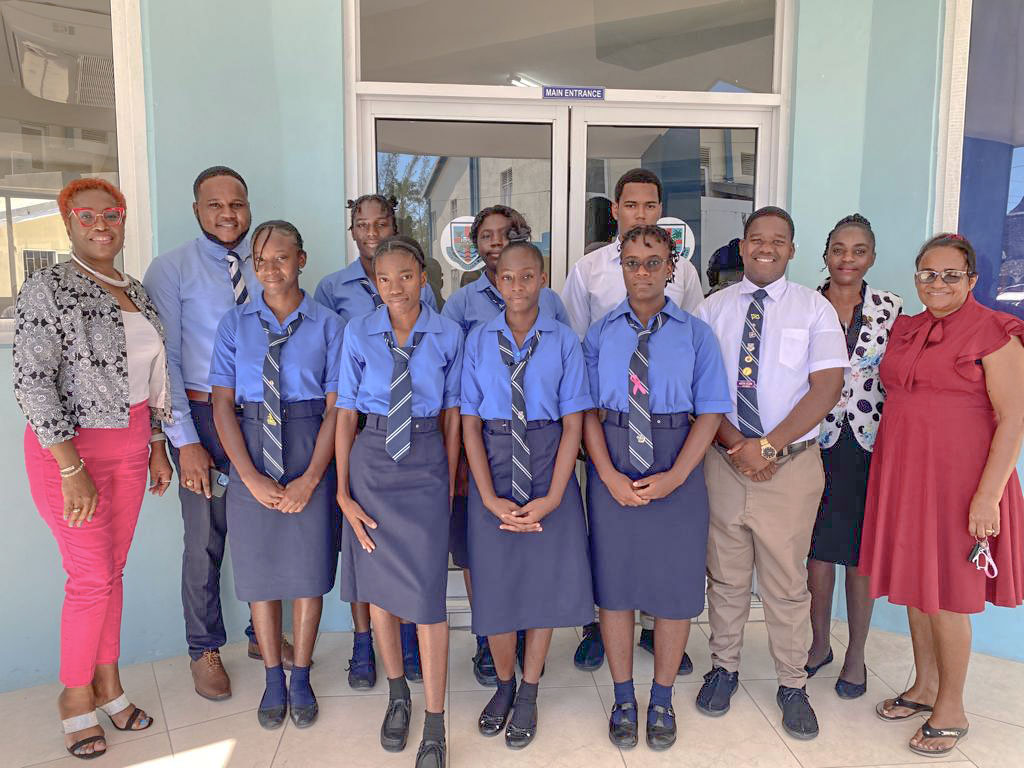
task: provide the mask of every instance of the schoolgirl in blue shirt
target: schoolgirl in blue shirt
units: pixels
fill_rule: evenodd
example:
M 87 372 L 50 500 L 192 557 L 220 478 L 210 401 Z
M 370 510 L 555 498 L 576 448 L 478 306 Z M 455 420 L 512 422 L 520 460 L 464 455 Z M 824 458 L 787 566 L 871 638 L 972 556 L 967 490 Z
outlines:
M 502 205 L 495 205 L 481 210 L 475 217 L 469 234 L 484 263 L 483 273 L 478 279 L 455 292 L 445 303 L 442 314 L 457 322 L 467 335 L 476 327 L 493 319 L 505 310 L 505 302 L 498 284 L 497 261 L 502 251 L 513 239 L 529 240 L 531 231 L 524 217 L 515 209 Z M 457 479 L 450 535 L 450 550 L 454 564 L 462 568 L 468 596 L 472 597 L 472 586 L 468 561 L 466 530 L 468 468 L 464 458 L 460 463 Z M 494 664 L 486 637 L 478 635 L 476 652 L 473 658 L 473 671 L 478 682 L 484 686 L 493 687 L 497 680 Z M 565 324 L 570 323 L 563 304 L 559 295 L 544 284 L 539 293 L 539 307 L 542 312 Z M 517 650 L 521 662 L 526 637 L 520 632 Z
M 306 262 L 301 236 L 291 223 L 273 220 L 257 226 L 252 238 L 256 275 L 264 291 L 228 312 L 219 323 L 209 378 L 213 391 L 213 412 L 218 435 L 231 462 L 226 504 L 236 597 L 251 604 L 253 623 L 266 668 L 266 686 L 257 712 L 260 725 L 267 729 L 281 726 L 288 711 L 293 723 L 301 729 L 315 722 L 319 708 L 309 682 L 309 666 L 322 611 L 322 595 L 333 588 L 337 560 L 338 518 L 335 505 L 336 477 L 332 460 L 336 413 L 336 372 L 340 359 L 343 323 L 333 312 L 315 302 L 299 288 L 298 277 Z M 287 694 L 281 661 L 282 599 L 293 600 L 294 662 Z
M 390 699 L 381 729 L 381 745 L 390 752 L 405 749 L 410 723 L 410 692 L 403 673 L 398 616 L 417 623 L 426 705 L 424 729 L 416 760 L 416 768 L 444 768 L 446 752 L 443 712 L 447 671 L 448 633 L 446 602 L 448 531 L 455 472 L 460 450 L 459 406 L 463 340 L 460 328 L 419 299 L 426 280 L 423 253 L 416 241 L 401 235 L 382 240 L 374 256 L 373 268 L 384 307 L 354 319 L 346 326 L 338 385 L 336 455 L 339 478 L 338 502 L 343 513 L 341 597 L 369 603 L 383 665 L 389 679 Z M 365 427 L 356 435 L 359 412 L 367 414 Z
M 584 439 L 588 455 L 587 502 L 595 599 L 600 611 L 600 627 L 615 688 L 615 700 L 609 724 L 609 738 L 619 747 L 634 747 L 638 738 L 637 706 L 632 681 L 633 610 L 640 609 L 655 617 L 655 666 L 646 726 L 646 741 L 653 750 L 667 749 L 676 741 L 676 724 L 670 698 L 693 618 L 703 610 L 709 511 L 702 462 L 722 416 L 733 409 L 718 343 L 710 327 L 665 298 L 665 286 L 672 278 L 677 255 L 669 235 L 660 227 L 648 225 L 633 228 L 623 237 L 621 263 L 628 298 L 589 328 L 584 341 L 584 355 L 597 408 L 585 415 Z
M 357 316 L 370 312 L 384 304 L 377 289 L 373 267 L 373 254 L 382 240 L 397 234 L 395 207 L 398 201 L 394 198 L 368 193 L 346 203 L 351 212 L 350 231 L 358 251 L 358 259 L 346 267 L 323 278 L 317 286 L 314 297 L 316 301 L 332 309 L 346 322 Z M 373 649 L 369 607 L 366 603 L 354 602 L 350 605 L 354 631 L 352 656 L 349 661 L 348 682 L 353 689 L 369 689 L 375 686 L 377 677 L 375 655 Z M 403 621 L 401 628 L 404 673 L 409 680 L 421 680 L 421 669 L 415 626 Z M 429 285 L 424 285 L 419 296 L 432 310 L 437 308 L 435 296 Z
M 546 284 L 542 253 L 530 242 L 514 242 L 503 249 L 495 272 L 506 310 L 472 330 L 467 340 L 462 380 L 462 419 L 466 452 L 472 472 L 469 493 L 468 552 L 474 580 L 472 627 L 477 636 L 487 636 L 497 672 L 497 690 L 477 720 L 480 732 L 490 736 L 505 730 L 505 743 L 515 750 L 533 741 L 537 727 L 537 687 L 555 626 L 577 626 L 593 617 L 593 600 L 585 521 L 580 490 L 574 471 L 582 433 L 583 412 L 593 407 L 579 340 L 571 328 L 539 309 L 539 297 Z M 522 684 L 516 692 L 516 631 L 527 629 Z

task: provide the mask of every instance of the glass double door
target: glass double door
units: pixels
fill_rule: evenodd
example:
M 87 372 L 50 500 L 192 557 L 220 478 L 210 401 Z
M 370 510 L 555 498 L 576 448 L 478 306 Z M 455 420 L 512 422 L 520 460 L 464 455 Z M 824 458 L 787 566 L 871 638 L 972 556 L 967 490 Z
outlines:
M 663 225 L 670 227 L 683 254 L 692 262 L 709 291 L 708 266 L 728 259 L 730 241 L 741 236 L 745 215 L 773 198 L 775 128 L 771 109 L 641 103 L 576 105 L 534 99 L 490 101 L 375 97 L 364 102 L 360 115 L 359 193 L 372 190 L 398 198 L 399 230 L 420 240 L 428 254 L 430 283 L 442 300 L 480 274 L 481 260 L 469 238 L 469 227 L 477 212 L 492 205 L 508 205 L 523 214 L 531 229 L 531 239 L 545 254 L 552 288 L 560 289 L 572 264 L 585 253 L 618 236 L 612 211 L 616 182 L 624 171 L 640 166 L 656 173 L 663 180 Z

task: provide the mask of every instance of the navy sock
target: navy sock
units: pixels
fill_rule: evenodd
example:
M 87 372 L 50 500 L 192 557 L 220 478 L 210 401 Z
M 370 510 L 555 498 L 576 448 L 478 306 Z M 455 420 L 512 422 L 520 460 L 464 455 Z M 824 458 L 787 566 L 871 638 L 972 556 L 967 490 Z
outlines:
M 629 703 L 634 704 L 634 709 L 618 714 L 616 722 L 620 722 L 624 718 L 629 720 L 635 723 L 637 717 L 635 709 L 636 700 L 633 679 L 628 680 L 620 683 L 614 683 L 614 704 L 619 705 Z
M 520 728 L 529 728 L 536 725 L 537 700 L 538 684 L 523 682 L 520 687 L 519 692 L 515 700 L 515 710 L 512 720 L 513 725 Z
M 260 709 L 269 709 L 277 707 L 284 707 L 286 704 L 286 686 L 285 675 L 282 665 L 275 666 L 265 669 L 266 687 L 260 703 Z
M 388 678 L 390 699 L 393 700 L 399 699 L 410 700 L 410 690 L 404 675 L 397 678 Z
M 487 638 L 486 636 L 477 635 L 476 637 L 478 650 L 484 647 L 488 647 L 489 649 Z
M 436 713 L 425 711 L 425 719 L 423 733 L 423 741 L 435 741 L 440 742 L 445 740 L 444 712 Z
M 652 680 L 650 699 L 650 704 L 648 710 L 648 723 L 653 723 L 657 716 L 652 707 L 659 706 L 666 708 L 670 707 L 672 703 L 672 696 L 673 690 L 671 686 L 663 686 Z
M 496 691 L 486 706 L 484 710 L 490 714 L 501 715 L 507 714 L 511 708 L 516 694 L 516 680 L 514 674 L 511 679 L 507 681 L 503 681 L 498 679 Z
M 418 646 L 417 632 L 416 631 L 417 628 L 415 624 L 400 624 L 400 635 L 403 654 L 408 653 L 408 649 Z
M 294 666 L 291 673 L 289 684 L 289 700 L 292 707 L 306 708 L 311 706 L 316 702 L 315 697 L 309 681 L 309 677 L 310 667 L 306 667 Z

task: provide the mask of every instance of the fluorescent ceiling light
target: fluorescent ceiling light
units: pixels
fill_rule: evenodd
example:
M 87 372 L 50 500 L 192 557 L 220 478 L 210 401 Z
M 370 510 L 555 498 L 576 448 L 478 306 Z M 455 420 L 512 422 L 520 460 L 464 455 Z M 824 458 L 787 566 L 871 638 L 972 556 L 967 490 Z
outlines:
M 542 84 L 535 80 L 527 76 L 517 73 L 512 73 L 508 79 L 508 83 L 513 86 L 529 88 L 535 88 L 542 87 Z

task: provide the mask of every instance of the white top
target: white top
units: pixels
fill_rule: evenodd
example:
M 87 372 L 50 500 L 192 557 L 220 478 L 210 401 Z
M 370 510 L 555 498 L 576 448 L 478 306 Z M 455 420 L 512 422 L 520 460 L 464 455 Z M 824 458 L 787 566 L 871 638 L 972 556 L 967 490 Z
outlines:
M 844 336 L 836 311 L 828 300 L 816 291 L 783 278 L 765 287 L 764 314 L 757 381 L 758 412 L 765 432 L 770 432 L 787 417 L 795 405 L 809 390 L 809 374 L 831 368 L 848 369 L 850 365 Z M 694 313 L 712 327 L 719 341 L 729 383 L 733 409 L 727 418 L 738 428 L 735 408 L 741 338 L 753 293 L 760 287 L 745 279 L 709 296 Z M 816 438 L 820 427 L 816 426 L 794 442 Z
M 156 329 L 141 312 L 129 312 L 121 310 L 125 330 L 129 387 L 129 403 L 133 405 L 149 400 L 149 407 L 160 408 L 164 405 L 165 391 L 164 359 L 165 355 L 164 346 Z
M 589 327 L 619 305 L 627 296 L 620 260 L 621 241 L 617 238 L 614 242 L 583 256 L 571 269 L 561 294 L 572 328 L 582 340 Z M 674 280 L 666 286 L 666 296 L 691 314 L 703 300 L 703 295 L 700 280 L 696 270 L 688 259 L 679 259 L 676 265 Z

